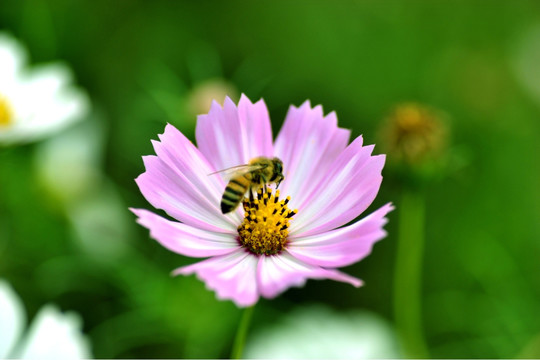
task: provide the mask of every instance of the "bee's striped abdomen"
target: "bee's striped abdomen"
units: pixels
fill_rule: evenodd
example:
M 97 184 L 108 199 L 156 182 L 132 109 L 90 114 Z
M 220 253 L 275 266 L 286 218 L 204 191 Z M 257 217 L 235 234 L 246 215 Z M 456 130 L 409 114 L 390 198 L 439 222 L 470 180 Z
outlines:
M 223 195 L 221 201 L 221 210 L 223 214 L 229 213 L 235 209 L 239 204 L 242 200 L 246 192 L 249 188 L 251 181 L 250 182 L 251 174 L 248 173 L 241 176 L 236 177 L 230 180 L 226 187 Z

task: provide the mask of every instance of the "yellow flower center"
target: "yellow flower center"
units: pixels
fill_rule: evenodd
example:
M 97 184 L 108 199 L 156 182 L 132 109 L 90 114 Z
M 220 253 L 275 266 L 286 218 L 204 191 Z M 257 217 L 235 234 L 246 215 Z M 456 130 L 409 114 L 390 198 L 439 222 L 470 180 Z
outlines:
M 289 222 L 297 212 L 297 210 L 290 211 L 287 206 L 290 196 L 283 200 L 279 200 L 279 189 L 274 195 L 268 187 L 265 193 L 261 188 L 257 194 L 257 198 L 253 199 L 244 199 L 243 204 L 245 212 L 243 223 L 238 227 L 239 239 L 241 244 L 253 253 L 258 254 L 272 255 L 281 252 L 287 244 Z
M 0 128 L 9 126 L 12 123 L 13 119 L 13 112 L 10 104 L 7 98 L 0 94 Z

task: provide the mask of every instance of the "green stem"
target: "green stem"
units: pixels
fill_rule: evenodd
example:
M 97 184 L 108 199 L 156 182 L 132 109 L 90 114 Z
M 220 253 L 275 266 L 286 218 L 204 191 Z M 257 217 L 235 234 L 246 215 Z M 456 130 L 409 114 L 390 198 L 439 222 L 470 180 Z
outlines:
M 404 190 L 399 207 L 399 220 L 397 256 L 394 281 L 394 308 L 395 320 L 398 333 L 403 343 L 403 348 L 407 357 L 418 358 L 429 358 L 429 353 L 423 335 L 421 309 L 421 292 L 422 264 L 424 240 L 425 199 L 422 193 Z
M 231 354 L 231 359 L 241 359 L 242 355 L 244 349 L 247 332 L 249 328 L 253 312 L 255 306 L 254 305 L 244 309 L 243 312 L 233 345 L 233 348 Z

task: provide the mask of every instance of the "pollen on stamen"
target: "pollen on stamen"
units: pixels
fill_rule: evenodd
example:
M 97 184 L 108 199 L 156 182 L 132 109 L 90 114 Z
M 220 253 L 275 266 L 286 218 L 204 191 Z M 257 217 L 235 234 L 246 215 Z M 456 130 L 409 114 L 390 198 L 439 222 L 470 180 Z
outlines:
M 292 211 L 287 207 L 290 197 L 284 200 L 279 200 L 279 189 L 273 195 L 271 187 L 265 190 L 261 189 L 257 192 L 257 196 L 252 200 L 245 198 L 243 201 L 243 206 L 245 213 L 243 222 L 238 228 L 239 240 L 242 246 L 246 248 L 253 253 L 260 255 L 271 255 L 279 253 L 286 247 L 288 234 L 289 223 L 297 212 L 297 210 Z

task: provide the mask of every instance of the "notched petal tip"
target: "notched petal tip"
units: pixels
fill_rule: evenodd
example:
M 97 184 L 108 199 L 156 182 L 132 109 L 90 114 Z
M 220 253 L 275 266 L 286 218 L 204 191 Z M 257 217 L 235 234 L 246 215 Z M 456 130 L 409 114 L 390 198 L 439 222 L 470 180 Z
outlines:
M 213 99 L 211 103 L 210 108 L 207 115 L 209 115 L 211 116 L 217 113 L 220 113 L 223 109 L 223 108 L 219 102 L 217 100 Z M 232 103 L 232 100 L 228 97 L 227 96 L 224 100 L 224 104 L 228 103 L 230 100 Z
M 178 131 L 175 126 L 174 126 L 168 122 L 167 122 L 165 126 L 164 131 L 163 133 L 158 135 L 158 136 L 162 136 L 163 135 L 169 131 Z
M 323 106 L 319 104 L 315 106 L 311 109 L 312 111 L 312 116 L 314 115 L 318 117 L 319 118 L 324 118 L 324 113 Z
M 257 106 L 263 107 L 267 112 L 267 107 L 265 102 L 263 98 L 260 98 L 259 100 L 254 103 L 254 104 L 257 108 Z
M 268 112 L 266 104 L 263 98 L 261 98 L 255 102 L 251 101 L 249 97 L 244 93 L 242 93 L 240 97 L 240 99 L 238 103 L 238 108 L 240 108 L 244 106 L 248 106 L 256 109 L 260 109 L 264 110 Z
M 154 148 L 160 144 L 158 143 L 164 143 L 168 141 L 168 139 L 177 136 L 185 137 L 175 126 L 169 123 L 166 123 L 163 133 L 159 134 L 158 135 L 159 142 L 158 140 L 151 139 L 151 142 Z
M 392 202 L 388 202 L 380 208 L 368 216 L 380 216 L 384 218 L 387 214 L 395 209 L 395 207 L 393 203 Z
M 324 120 L 328 122 L 332 122 L 333 126 L 338 127 L 338 120 L 337 115 L 335 111 L 332 111 L 325 116 L 324 115 Z
M 323 105 L 319 104 L 312 106 L 311 102 L 308 98 L 308 100 L 304 101 L 299 107 L 292 105 L 289 107 L 289 111 L 295 111 L 302 112 L 312 117 L 322 118 L 327 121 L 331 121 L 335 123 L 335 126 L 337 126 L 337 114 L 334 109 L 328 113 L 329 114 L 324 115 L 324 110 Z
M 337 120 L 337 112 L 336 114 L 335 110 L 333 110 L 329 112 L 325 117 L 326 118 L 336 118 Z
M 300 109 L 305 110 L 310 109 L 312 108 L 311 103 L 312 102 L 308 99 L 307 99 L 298 107 L 291 105 L 292 108 L 300 110 Z
M 242 93 L 240 97 L 239 104 L 245 102 L 249 103 L 247 104 L 252 104 L 251 100 L 247 97 L 248 96 L 244 94 L 246 93 Z M 228 98 L 227 96 L 226 98 L 230 100 L 229 96 Z
M 228 96 L 226 96 L 224 100 L 223 107 L 223 109 L 231 108 L 236 110 L 238 108 L 236 103 Z M 239 104 L 244 101 L 247 101 L 242 99 L 248 99 L 246 98 L 242 98 L 239 103 Z M 247 100 L 248 102 L 250 101 L 248 100 Z
M 130 208 L 128 208 L 133 214 L 137 216 L 136 222 L 142 226 L 148 229 L 150 229 L 150 225 L 148 221 L 145 221 L 145 215 L 150 212 L 149 211 L 144 209 Z

